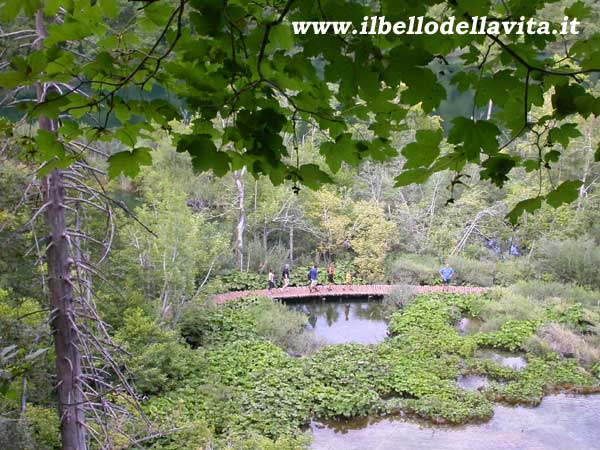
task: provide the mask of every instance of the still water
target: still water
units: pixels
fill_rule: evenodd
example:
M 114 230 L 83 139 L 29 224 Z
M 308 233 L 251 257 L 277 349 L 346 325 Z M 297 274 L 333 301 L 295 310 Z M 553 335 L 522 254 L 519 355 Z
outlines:
M 383 318 L 383 313 L 381 300 L 362 298 L 361 299 L 319 300 L 313 300 L 306 302 L 288 302 L 289 307 L 302 312 L 308 315 L 309 329 L 313 330 L 316 336 L 321 338 L 328 344 L 352 343 L 373 344 L 381 341 L 387 336 L 387 325 Z
M 560 395 L 547 396 L 538 407 L 512 407 L 497 405 L 493 417 L 489 422 L 458 427 L 440 426 L 432 426 L 400 418 L 391 419 L 367 418 L 346 422 L 328 423 L 313 423 L 311 427 L 313 438 L 312 450 L 465 450 L 600 450 L 600 395 L 589 396 Z
M 416 420 L 399 417 L 367 417 L 348 421 L 312 422 L 313 450 L 562 450 L 600 450 L 600 395 L 578 396 L 560 394 L 546 397 L 538 407 L 513 407 L 499 404 L 495 406 L 493 419 L 485 423 L 460 426 L 436 426 Z M 330 345 L 349 342 L 370 344 L 382 341 L 387 336 L 387 326 L 384 320 L 381 300 L 365 299 L 316 301 L 289 303 L 289 307 L 307 313 L 309 323 L 308 328 Z M 504 366 L 520 370 L 527 364 L 523 356 L 496 351 L 482 351 L 477 356 L 493 360 Z M 458 378 L 457 382 L 464 390 L 473 390 L 486 386 L 489 380 L 484 377 L 467 376 Z M 468 334 L 469 323 L 458 323 L 461 334 Z

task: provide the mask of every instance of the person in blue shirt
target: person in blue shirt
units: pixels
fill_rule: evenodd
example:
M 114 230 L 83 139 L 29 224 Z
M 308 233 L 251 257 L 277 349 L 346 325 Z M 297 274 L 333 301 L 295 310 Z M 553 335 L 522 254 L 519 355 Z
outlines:
M 309 288 L 309 292 L 318 292 L 317 285 L 318 271 L 316 265 L 313 265 L 308 274 L 308 276 L 310 283 Z
M 447 262 L 439 271 L 439 273 L 442 279 L 443 285 L 446 286 L 450 285 L 450 284 L 455 272 Z

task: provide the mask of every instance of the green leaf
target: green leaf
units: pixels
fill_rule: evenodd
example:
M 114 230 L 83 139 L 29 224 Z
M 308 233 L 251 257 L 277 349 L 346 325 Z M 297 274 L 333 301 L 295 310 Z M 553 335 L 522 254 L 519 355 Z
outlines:
M 401 153 L 408 159 L 404 166 L 404 169 L 410 169 L 424 166 L 428 166 L 434 162 L 440 153 L 440 145 L 442 138 L 442 130 L 418 130 L 416 133 L 416 141 L 405 146 Z
M 523 162 L 522 165 L 528 173 L 529 173 L 535 170 L 539 170 L 540 168 L 540 161 L 536 159 L 528 159 Z
M 44 5 L 44 13 L 46 17 L 51 17 L 55 16 L 62 2 L 61 0 L 45 0 Z M 14 2 L 17 3 L 19 2 Z
M 108 17 L 111 18 L 115 18 L 118 14 L 118 0 L 99 0 L 99 5 L 102 9 L 104 14 Z
M 423 168 L 417 168 L 404 171 L 400 175 L 395 178 L 395 187 L 400 187 L 409 185 L 415 183 L 423 183 L 428 179 L 431 174 L 430 170 Z
M 133 177 L 137 176 L 140 170 L 140 166 L 149 165 L 152 163 L 151 149 L 146 147 L 139 147 L 134 149 L 131 151 L 124 151 L 113 154 L 108 159 L 109 166 L 108 171 L 109 178 L 113 179 L 121 173 L 126 176 Z
M 569 6 L 564 11 L 566 16 L 567 16 L 571 19 L 575 18 L 579 20 L 585 19 L 590 17 L 592 9 L 586 5 L 583 1 L 579 0 Z
M 160 27 L 164 27 L 172 13 L 172 9 L 168 2 L 153 2 L 144 6 L 144 13 L 147 18 L 154 24 Z
M 499 147 L 497 136 L 500 135 L 500 131 L 494 123 L 487 121 L 476 121 L 462 117 L 457 117 L 452 121 L 453 127 L 450 131 L 448 137 L 448 142 L 455 144 L 463 144 L 463 150 L 468 161 L 479 162 L 480 152 L 482 151 L 487 154 L 492 155 L 498 151 Z
M 507 175 L 516 165 L 516 160 L 508 155 L 503 154 L 499 154 L 488 159 L 481 165 L 485 168 L 480 173 L 481 179 L 490 179 L 497 187 L 503 187 L 504 183 L 509 180 Z
M 42 161 L 48 161 L 56 157 L 57 158 L 62 159 L 65 155 L 65 149 L 63 144 L 57 140 L 56 134 L 47 130 L 39 129 L 35 138 L 38 149 Z
M 320 149 L 320 153 L 325 156 L 325 159 L 327 164 L 333 173 L 337 173 L 341 169 L 341 164 L 345 161 L 352 165 L 357 165 L 360 160 L 360 156 L 357 151 L 356 144 L 349 133 L 344 133 L 337 137 L 336 142 L 331 142 L 327 141 L 321 144 Z
M 305 164 L 300 167 L 298 173 L 301 182 L 307 186 L 311 189 L 315 190 L 319 188 L 324 184 L 333 182 L 331 178 L 327 173 L 320 169 L 318 165 L 314 164 Z
M 596 162 L 600 162 L 600 144 L 599 144 L 595 152 L 594 157 L 594 161 Z
M 218 151 L 210 135 L 206 134 L 182 135 L 177 144 L 177 152 L 188 152 L 191 156 L 194 169 L 199 172 L 211 170 L 218 176 L 223 176 L 231 169 L 231 158 L 226 152 Z
M 4 0 L 1 5 L 1 10 L 2 18 L 4 22 L 10 22 L 14 20 L 18 15 L 23 6 L 21 1 L 9 0 Z
M 266 51 L 272 52 L 278 50 L 282 50 L 287 51 L 292 49 L 294 45 L 294 38 L 291 27 L 287 24 L 281 24 L 271 28 L 269 36 L 269 44 Z
M 547 163 L 554 162 L 558 162 L 560 158 L 561 154 L 558 150 L 552 150 L 550 151 L 544 155 L 544 161 Z
M 591 102 L 589 99 L 590 95 L 586 93 L 585 89 L 578 84 L 569 84 L 567 85 L 560 85 L 555 87 L 555 92 L 552 96 L 551 100 L 557 117 L 562 118 L 577 113 L 579 113 L 586 117 L 592 112 L 593 104 L 593 96 Z
M 558 186 L 546 196 L 546 202 L 555 208 L 556 208 L 565 203 L 570 203 L 577 199 L 579 194 L 579 189 L 583 184 L 581 180 L 570 180 L 562 183 Z
M 542 197 L 536 197 L 525 200 L 519 202 L 507 215 L 507 217 L 512 224 L 516 224 L 520 216 L 526 211 L 532 213 L 541 207 L 542 203 Z
M 577 128 L 577 124 L 573 123 L 566 123 L 559 127 L 551 129 L 548 136 L 548 141 L 550 144 L 557 143 L 561 144 L 564 148 L 568 147 L 569 141 L 573 138 L 581 136 L 580 132 Z

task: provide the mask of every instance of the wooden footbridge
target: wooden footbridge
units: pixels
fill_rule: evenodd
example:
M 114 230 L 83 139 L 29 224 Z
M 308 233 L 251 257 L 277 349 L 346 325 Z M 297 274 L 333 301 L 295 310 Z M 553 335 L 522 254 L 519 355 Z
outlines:
M 296 300 L 312 298 L 335 298 L 358 297 L 382 297 L 388 294 L 394 289 L 395 285 L 357 285 L 352 287 L 340 286 L 335 286 L 330 290 L 325 286 L 319 286 L 317 292 L 311 292 L 307 286 L 303 287 L 290 287 L 283 291 L 279 288 L 275 288 L 270 292 L 266 289 L 261 290 L 243 291 L 235 291 L 217 295 L 212 298 L 214 303 L 221 304 L 233 300 L 255 295 L 266 296 L 282 300 Z M 471 294 L 484 292 L 490 288 L 478 287 L 447 286 L 412 286 L 414 294 L 422 294 L 436 292 L 444 292 L 462 294 Z

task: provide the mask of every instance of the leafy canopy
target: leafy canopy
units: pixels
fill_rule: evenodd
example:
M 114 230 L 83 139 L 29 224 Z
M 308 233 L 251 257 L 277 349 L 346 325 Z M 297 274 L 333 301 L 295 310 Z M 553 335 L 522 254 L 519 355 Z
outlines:
M 38 160 L 61 168 L 73 161 L 72 153 L 63 151 L 72 141 L 117 140 L 133 149 L 111 155 L 109 175 L 134 175 L 151 160 L 146 148 L 138 147 L 138 141 L 157 127 L 169 130 L 171 119 L 181 119 L 182 109 L 194 117 L 189 135 L 173 135 L 179 151 L 190 153 L 197 171 L 213 170 L 218 176 L 245 166 L 254 176 L 265 175 L 276 185 L 288 179 L 315 188 L 331 180 L 326 169 L 336 172 L 343 163 L 355 166 L 367 158 L 382 162 L 400 153 L 391 145 L 390 134 L 401 130 L 408 108 L 417 104 L 426 112 L 433 112 L 448 97 L 448 88 L 474 92 L 473 115 L 456 117 L 450 124 L 446 142 L 440 132 L 419 129 L 415 142 L 400 150 L 406 161 L 405 170 L 397 177 L 397 186 L 423 182 L 433 173 L 449 169 L 461 172 L 466 163 L 480 164 L 482 177 L 501 187 L 519 167 L 537 171 L 557 163 L 562 155 L 554 146 L 566 147 L 580 133 L 572 123 L 559 124 L 569 117 L 600 115 L 600 99 L 592 91 L 593 74 L 600 69 L 600 32 L 574 36 L 565 44 L 558 35 L 505 36 L 481 35 L 293 35 L 290 21 L 330 20 L 351 21 L 358 26 L 365 16 L 382 15 L 392 22 L 419 15 L 440 21 L 452 15 L 460 19 L 484 15 L 496 19 L 540 17 L 551 0 L 461 1 L 423 0 L 383 0 L 364 2 L 345 0 L 254 0 L 163 0 L 142 3 L 113 0 L 70 0 L 24 1 L 0 0 L 1 18 L 7 24 L 22 16 L 31 18 L 41 7 L 47 23 L 47 37 L 27 52 L 14 51 L 10 63 L 0 72 L 0 85 L 7 92 L 17 88 L 27 121 L 43 117 L 58 120 L 57 138 L 39 132 L 27 144 L 35 149 Z M 297 162 L 295 145 L 284 142 L 284 133 L 294 135 L 300 124 L 316 125 L 325 136 L 319 148 L 327 167 Z M 522 212 L 538 209 L 543 200 L 554 206 L 573 200 L 575 182 L 566 182 L 545 195 L 520 202 L 509 216 L 514 222 Z M 520 157 L 510 149 L 515 139 L 528 132 L 543 137 L 537 161 Z M 577 1 L 554 16 L 557 21 L 566 15 L 585 21 L 594 13 L 595 3 Z M 353 124 L 368 124 L 371 136 L 355 136 Z M 551 98 L 551 111 L 540 117 L 535 117 L 546 96 Z M 50 83 L 41 104 L 35 96 L 35 85 Z M 479 118 L 491 101 L 495 111 L 486 121 Z

